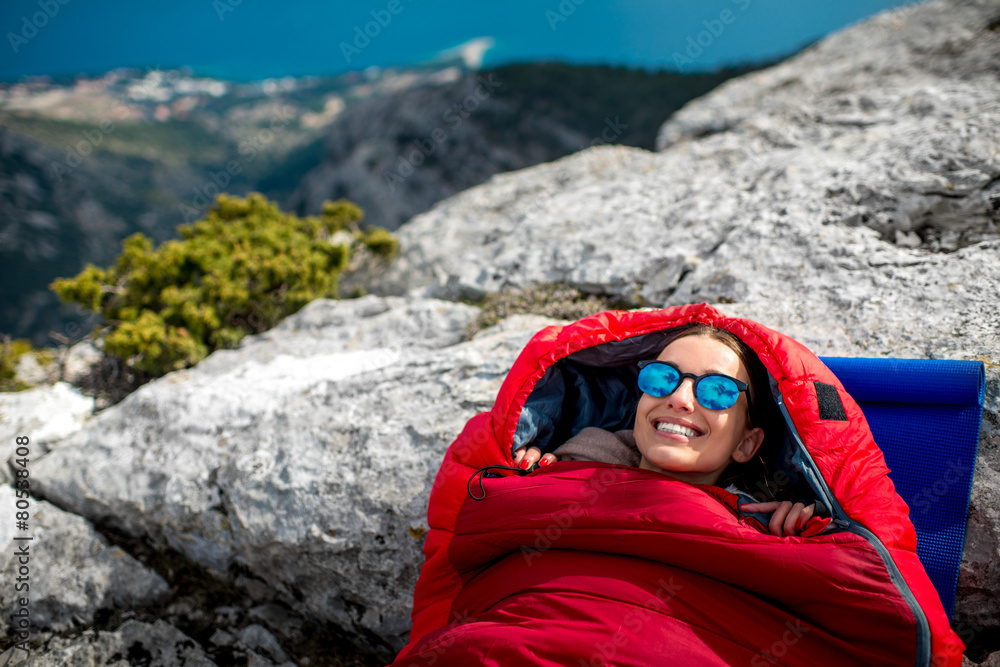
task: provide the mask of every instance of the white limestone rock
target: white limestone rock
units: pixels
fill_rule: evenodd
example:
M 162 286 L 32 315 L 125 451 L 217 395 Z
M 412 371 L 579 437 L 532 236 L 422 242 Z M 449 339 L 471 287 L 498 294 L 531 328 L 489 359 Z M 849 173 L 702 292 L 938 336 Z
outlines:
M 77 384 L 86 377 L 101 360 L 103 356 L 102 352 L 92 340 L 83 340 L 66 349 L 62 361 L 61 377 L 65 381 L 73 384 Z
M 58 379 L 59 369 L 57 365 L 51 362 L 43 365 L 34 353 L 21 354 L 15 362 L 15 379 L 25 386 L 32 387 L 53 383 Z
M 512 328 L 483 332 L 472 341 L 456 344 L 476 310 L 462 304 L 418 299 L 369 299 L 363 302 L 316 303 L 272 332 L 248 341 L 239 350 L 215 354 L 197 367 L 155 380 L 104 412 L 33 465 L 33 483 L 44 496 L 95 521 L 103 521 L 157 546 L 174 548 L 196 564 L 267 602 L 269 595 L 319 623 L 332 622 L 358 636 L 359 643 L 387 657 L 403 646 L 408 630 L 412 592 L 420 564 L 428 493 L 445 449 L 471 415 L 490 408 L 501 381 L 528 338 L 549 321 L 531 316 Z
M 10 446 L 5 451 L 8 462 L 15 457 L 14 444 L 19 436 L 29 437 L 29 460 L 47 451 L 52 444 L 80 429 L 86 420 L 93 414 L 95 403 L 93 397 L 86 397 L 68 383 L 59 382 L 52 385 L 18 392 L 0 393 L 0 442 Z M 9 483 L 12 479 L 8 465 L 0 466 L 0 483 Z
M 16 436 L 27 436 L 33 446 L 47 446 L 79 430 L 94 411 L 94 399 L 84 395 L 67 382 L 59 382 L 52 385 L 18 392 L 0 393 L 0 442 L 12 442 Z

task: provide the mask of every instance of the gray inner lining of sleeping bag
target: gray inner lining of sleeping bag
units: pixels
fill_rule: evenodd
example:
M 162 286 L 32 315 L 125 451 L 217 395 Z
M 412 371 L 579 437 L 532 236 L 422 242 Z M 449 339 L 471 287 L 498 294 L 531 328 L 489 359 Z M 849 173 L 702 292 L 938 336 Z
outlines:
M 524 404 L 513 438 L 513 452 L 527 445 L 538 447 L 544 453 L 552 451 L 586 427 L 596 427 L 611 431 L 633 428 L 637 403 L 641 394 L 636 384 L 639 361 L 656 357 L 665 345 L 668 329 L 606 343 L 578 351 L 553 364 L 535 386 Z M 781 470 L 792 485 L 800 486 L 807 481 L 798 469 L 803 463 L 796 444 L 786 428 L 782 428 L 780 449 L 773 463 L 775 476 Z M 777 401 L 778 389 L 776 381 L 769 376 L 772 399 Z
M 636 384 L 638 361 L 655 357 L 664 346 L 665 338 L 663 332 L 654 332 L 618 341 L 614 341 L 581 350 L 553 364 L 533 389 L 523 407 L 513 439 L 513 451 L 528 445 L 536 446 L 544 453 L 551 451 L 586 427 L 591 426 L 613 431 L 631 427 L 640 393 Z

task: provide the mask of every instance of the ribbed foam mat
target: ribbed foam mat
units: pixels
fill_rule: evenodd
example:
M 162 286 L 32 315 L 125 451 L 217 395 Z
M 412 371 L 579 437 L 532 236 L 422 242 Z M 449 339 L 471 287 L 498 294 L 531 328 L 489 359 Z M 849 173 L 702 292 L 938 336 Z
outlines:
M 910 516 L 918 536 L 917 552 L 950 617 L 953 610 L 980 429 L 985 385 L 984 364 L 976 361 L 958 361 L 828 357 L 821 359 L 838 378 L 863 411 L 876 441 L 883 453 L 897 491 L 910 507 Z

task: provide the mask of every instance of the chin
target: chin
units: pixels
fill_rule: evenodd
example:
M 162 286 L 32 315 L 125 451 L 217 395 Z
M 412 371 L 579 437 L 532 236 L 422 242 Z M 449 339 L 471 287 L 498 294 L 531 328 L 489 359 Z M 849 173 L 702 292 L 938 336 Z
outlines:
M 678 467 L 679 467 L 675 461 L 658 457 L 652 459 L 648 457 L 644 456 L 643 459 L 649 468 L 661 473 L 669 475 L 675 472 L 685 472 L 683 471 L 678 471 Z

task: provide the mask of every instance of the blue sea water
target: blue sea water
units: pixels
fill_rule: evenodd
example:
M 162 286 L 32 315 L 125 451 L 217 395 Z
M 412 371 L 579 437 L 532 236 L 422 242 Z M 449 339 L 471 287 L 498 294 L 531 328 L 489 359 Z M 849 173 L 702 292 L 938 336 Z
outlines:
M 488 38 L 493 46 L 482 55 L 485 66 L 517 61 L 555 60 L 696 71 L 781 57 L 839 28 L 883 10 L 910 4 L 907 0 L 845 0 L 819 3 L 796 0 L 515 0 L 367 0 L 360 1 L 182 0 L 153 4 L 109 0 L 5 0 L 0 3 L 0 80 L 18 80 L 26 76 L 93 74 L 121 67 L 190 67 L 197 73 L 238 80 L 257 80 L 270 77 L 333 74 L 376 66 L 406 65 L 431 60 L 444 51 L 477 38 Z

